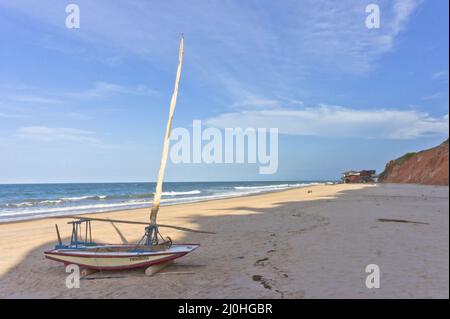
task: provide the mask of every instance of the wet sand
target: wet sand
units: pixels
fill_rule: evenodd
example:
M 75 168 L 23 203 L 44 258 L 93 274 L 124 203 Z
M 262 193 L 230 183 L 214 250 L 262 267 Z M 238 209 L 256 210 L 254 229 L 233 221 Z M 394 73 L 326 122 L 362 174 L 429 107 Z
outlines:
M 158 222 L 200 229 L 216 231 L 216 235 L 186 233 L 163 228 L 163 234 L 169 236 L 176 242 L 200 243 L 202 246 L 153 277 L 146 277 L 143 269 L 118 272 L 97 272 L 81 280 L 79 289 L 68 289 L 65 285 L 66 274 L 62 265 L 44 258 L 43 251 L 52 248 L 56 242 L 55 223 L 59 225 L 61 234 L 66 241 L 71 231 L 65 220 L 52 218 L 0 225 L 0 298 L 449 298 L 449 187 L 386 184 L 382 185 L 328 185 L 308 187 L 252 196 L 162 207 Z M 105 242 L 135 242 L 143 235 L 143 226 L 92 222 L 94 239 Z M 98 213 L 95 217 L 148 221 L 149 209 L 136 209 L 109 213 Z M 365 283 L 367 274 L 364 268 L 369 264 L 377 264 L 381 270 L 380 289 L 367 289 Z M 423 223 L 380 222 L 383 218 L 421 222 Z

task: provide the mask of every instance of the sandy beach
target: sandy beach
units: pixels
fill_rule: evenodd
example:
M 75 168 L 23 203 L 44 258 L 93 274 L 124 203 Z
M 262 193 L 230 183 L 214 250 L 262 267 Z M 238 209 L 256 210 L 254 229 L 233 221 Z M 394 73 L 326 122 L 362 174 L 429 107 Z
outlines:
M 153 277 L 145 277 L 143 269 L 120 272 L 99 272 L 82 279 L 80 289 L 67 289 L 65 285 L 66 274 L 62 265 L 44 258 L 43 252 L 54 246 L 56 239 L 54 226 L 57 222 L 65 241 L 70 234 L 70 229 L 65 220 L 52 218 L 0 225 L 0 298 L 449 298 L 449 187 L 392 184 L 376 185 L 355 185 L 341 184 L 308 187 L 244 197 L 162 207 L 159 222 L 218 232 L 214 235 L 187 233 L 164 229 L 164 233 L 176 242 L 200 243 L 202 246 Z M 94 222 L 93 227 L 94 239 L 105 242 L 136 242 L 143 233 L 143 226 Z M 144 221 L 148 220 L 149 209 L 132 210 L 95 214 L 99 217 Z M 365 285 L 367 264 L 378 264 L 381 272 L 380 289 L 368 289 Z M 423 223 L 379 222 L 379 218 L 410 220 Z

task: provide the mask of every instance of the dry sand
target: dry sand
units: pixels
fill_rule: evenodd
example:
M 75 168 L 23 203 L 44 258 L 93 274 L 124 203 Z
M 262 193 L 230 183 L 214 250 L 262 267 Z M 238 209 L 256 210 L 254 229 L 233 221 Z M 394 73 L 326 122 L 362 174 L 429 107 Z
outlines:
M 68 237 L 70 230 L 62 219 L 46 219 L 0 225 L 0 298 L 449 298 L 449 187 L 386 184 L 382 185 L 341 185 L 315 186 L 253 196 L 165 207 L 161 209 L 159 222 L 217 231 L 216 235 L 193 234 L 164 229 L 164 233 L 179 242 L 198 242 L 203 246 L 153 277 L 145 277 L 143 269 L 119 272 L 107 272 L 93 274 L 82 280 L 80 289 L 67 289 L 65 285 L 66 274 L 62 265 L 44 258 L 43 251 L 52 247 L 56 240 L 54 224 L 59 223 L 61 234 Z M 102 223 L 97 222 L 92 225 L 95 238 L 110 242 L 135 241 L 143 234 L 143 226 L 135 225 Z M 147 221 L 149 212 L 148 208 L 95 215 L 101 217 Z M 365 285 L 365 266 L 374 263 L 381 268 L 381 288 L 368 290 Z M 379 222 L 378 218 L 404 219 L 429 223 L 422 224 Z M 105 276 L 117 278 L 100 279 Z

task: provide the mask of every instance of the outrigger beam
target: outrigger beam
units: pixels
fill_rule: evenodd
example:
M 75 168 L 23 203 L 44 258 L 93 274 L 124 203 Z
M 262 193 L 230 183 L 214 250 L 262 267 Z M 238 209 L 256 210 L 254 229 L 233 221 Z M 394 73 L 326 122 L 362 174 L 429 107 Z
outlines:
M 130 224 L 145 225 L 149 225 L 149 222 L 132 221 L 120 220 L 104 218 L 100 218 L 76 216 L 66 216 L 64 217 L 57 217 L 60 218 L 72 218 L 82 220 L 100 221 L 105 222 L 121 223 Z M 211 234 L 215 234 L 215 232 L 199 230 L 192 229 L 184 227 L 170 225 L 164 224 L 157 224 L 158 227 L 166 228 L 170 228 L 182 231 L 198 233 Z M 70 222 L 68 223 L 72 223 L 74 222 Z

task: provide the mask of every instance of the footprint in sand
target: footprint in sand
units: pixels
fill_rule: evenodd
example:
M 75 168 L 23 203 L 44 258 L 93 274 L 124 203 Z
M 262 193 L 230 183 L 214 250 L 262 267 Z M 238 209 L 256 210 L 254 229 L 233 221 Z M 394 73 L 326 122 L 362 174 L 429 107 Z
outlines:
M 269 260 L 269 258 L 268 257 L 264 257 L 266 258 L 259 259 L 253 264 L 256 266 L 265 266 L 266 264 L 265 262 Z
M 265 288 L 271 290 L 272 288 L 273 287 L 269 284 L 267 279 L 266 279 L 261 275 L 253 275 L 252 278 L 254 281 L 258 282 Z

